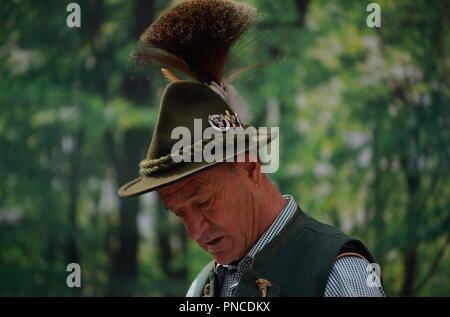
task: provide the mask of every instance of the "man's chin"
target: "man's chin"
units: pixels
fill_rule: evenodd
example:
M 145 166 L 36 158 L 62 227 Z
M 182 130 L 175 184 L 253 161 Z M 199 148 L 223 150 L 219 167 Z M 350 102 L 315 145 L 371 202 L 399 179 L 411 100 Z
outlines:
M 225 265 L 229 263 L 228 261 L 228 257 L 226 255 L 220 254 L 224 252 L 220 252 L 218 253 L 214 253 L 216 254 L 210 253 L 213 257 L 215 261 L 219 264 Z
M 216 254 L 212 254 L 213 257 L 215 261 L 219 264 L 223 265 L 227 265 L 237 260 L 237 259 L 234 255 L 234 257 L 229 254 L 225 254 L 227 253 L 224 251 Z
M 220 240 L 214 244 L 207 244 L 202 246 L 208 253 L 212 255 L 215 261 L 220 264 L 227 264 L 233 262 L 235 255 L 230 251 L 233 251 L 232 244 L 230 237 L 226 236 L 222 236 Z

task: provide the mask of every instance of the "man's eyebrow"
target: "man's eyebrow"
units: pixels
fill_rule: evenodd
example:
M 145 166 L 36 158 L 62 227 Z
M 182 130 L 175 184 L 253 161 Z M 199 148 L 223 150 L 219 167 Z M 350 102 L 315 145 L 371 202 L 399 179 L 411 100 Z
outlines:
M 187 198 L 188 199 L 189 199 L 197 195 L 199 191 L 199 189 L 197 188 L 192 192 L 191 193 Z
M 194 190 L 191 191 L 189 195 L 182 197 L 183 201 L 185 201 L 195 196 L 201 192 L 203 188 L 201 186 L 195 185 L 194 186 Z M 163 204 L 165 208 L 166 209 L 171 210 L 173 210 L 169 208 L 171 207 L 169 202 L 169 205 Z M 182 188 L 181 188 L 177 190 L 180 191 L 184 192 L 183 191 L 187 192 L 187 190 Z

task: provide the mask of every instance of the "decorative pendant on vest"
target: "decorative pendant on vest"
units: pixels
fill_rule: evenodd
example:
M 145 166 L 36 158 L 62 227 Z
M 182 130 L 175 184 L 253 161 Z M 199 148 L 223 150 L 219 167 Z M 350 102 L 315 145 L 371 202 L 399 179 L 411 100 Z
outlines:
M 260 297 L 267 297 L 267 288 L 271 286 L 271 282 L 265 279 L 259 278 L 261 279 L 256 280 L 256 283 L 259 289 L 259 293 Z
M 204 296 L 202 297 L 210 297 L 210 285 L 209 283 L 205 285 L 204 290 Z

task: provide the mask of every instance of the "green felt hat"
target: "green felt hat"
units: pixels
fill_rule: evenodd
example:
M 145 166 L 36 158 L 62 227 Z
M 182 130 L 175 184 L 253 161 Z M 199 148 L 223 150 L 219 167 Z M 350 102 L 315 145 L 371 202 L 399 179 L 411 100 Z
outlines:
M 190 149 L 201 149 L 213 139 L 216 135 L 206 140 L 201 136 L 195 136 L 194 129 L 194 119 L 200 119 L 203 130 L 209 127 L 214 128 L 222 137 L 223 143 L 228 142 L 232 136 L 227 136 L 227 129 L 232 126 L 239 125 L 245 127 L 234 112 L 221 96 L 208 86 L 202 83 L 195 81 L 180 80 L 169 84 L 164 91 L 160 107 L 159 115 L 146 158 L 139 165 L 140 176 L 120 187 L 118 191 L 119 196 L 124 197 L 138 196 L 176 182 L 206 169 L 223 163 L 231 158 L 238 156 L 247 152 L 256 144 L 256 150 L 272 140 L 277 136 L 268 132 L 261 133 L 259 130 L 255 135 L 248 136 L 255 142 L 246 142 L 244 147 L 230 154 L 225 151 L 220 159 L 209 162 L 203 160 L 199 162 L 189 162 L 183 161 L 176 163 L 174 155 L 173 147 L 180 139 L 172 139 L 171 135 L 174 128 L 179 127 L 186 127 L 193 137 Z M 211 118 L 219 118 L 227 120 L 222 122 L 216 122 Z

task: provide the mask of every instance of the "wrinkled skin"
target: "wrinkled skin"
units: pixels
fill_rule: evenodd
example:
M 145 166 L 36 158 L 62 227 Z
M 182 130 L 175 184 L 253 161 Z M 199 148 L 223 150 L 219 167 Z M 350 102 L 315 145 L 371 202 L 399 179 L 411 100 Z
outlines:
M 166 208 L 179 217 L 185 226 L 188 235 L 213 256 L 218 263 L 227 264 L 243 258 L 253 245 L 268 228 L 285 205 L 285 201 L 281 195 L 266 176 L 260 172 L 260 162 L 242 162 L 240 163 L 226 163 L 216 167 L 208 169 L 178 182 L 162 188 L 158 192 Z

